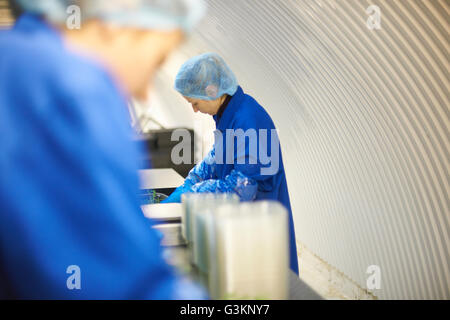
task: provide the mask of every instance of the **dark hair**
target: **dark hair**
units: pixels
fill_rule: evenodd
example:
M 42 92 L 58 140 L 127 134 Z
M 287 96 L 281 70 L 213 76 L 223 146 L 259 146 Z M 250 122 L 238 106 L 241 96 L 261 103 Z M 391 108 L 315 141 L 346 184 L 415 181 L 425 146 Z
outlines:
M 7 0 L 8 5 L 10 9 L 12 15 L 15 20 L 24 12 L 17 0 Z

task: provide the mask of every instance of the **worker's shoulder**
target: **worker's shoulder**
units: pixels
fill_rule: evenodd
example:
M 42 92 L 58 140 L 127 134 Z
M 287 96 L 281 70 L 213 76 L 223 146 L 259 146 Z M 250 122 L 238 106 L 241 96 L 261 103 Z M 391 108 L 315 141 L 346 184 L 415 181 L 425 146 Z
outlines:
M 241 105 L 242 106 L 239 110 L 237 117 L 239 123 L 245 122 L 254 127 L 263 128 L 273 128 L 274 126 L 273 122 L 270 116 L 263 106 L 262 106 L 251 96 L 245 93 Z
M 52 38 L 39 35 L 27 35 L 12 31 L 10 32 L 3 32 L 0 36 L 0 63 L 4 65 L 4 73 L 11 77 L 19 81 L 21 85 L 29 84 L 35 86 L 39 83 L 41 87 L 45 85 L 55 88 L 70 88 L 75 89 L 80 87 L 87 89 L 99 88 L 99 84 L 104 83 L 106 79 L 105 74 L 100 68 L 90 61 L 69 51 L 63 44 L 61 39 Z

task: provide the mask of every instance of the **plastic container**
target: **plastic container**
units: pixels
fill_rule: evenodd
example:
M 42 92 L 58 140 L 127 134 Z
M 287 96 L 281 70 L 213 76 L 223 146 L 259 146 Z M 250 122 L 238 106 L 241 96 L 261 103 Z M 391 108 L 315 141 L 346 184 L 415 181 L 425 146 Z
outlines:
M 229 205 L 225 205 L 218 208 L 215 213 L 211 233 L 214 237 L 209 246 L 209 285 L 211 297 L 215 299 L 288 299 L 289 257 L 288 226 L 288 214 L 285 208 L 279 202 L 271 201 L 258 201 Z
M 214 214 L 217 209 L 224 205 L 231 204 L 239 204 L 239 197 L 231 193 L 187 193 L 182 195 L 182 201 L 184 205 L 182 220 L 182 234 L 188 243 L 191 253 L 191 258 L 192 262 L 202 273 L 208 273 L 208 247 L 210 240 L 209 230 L 212 230 L 212 223 Z

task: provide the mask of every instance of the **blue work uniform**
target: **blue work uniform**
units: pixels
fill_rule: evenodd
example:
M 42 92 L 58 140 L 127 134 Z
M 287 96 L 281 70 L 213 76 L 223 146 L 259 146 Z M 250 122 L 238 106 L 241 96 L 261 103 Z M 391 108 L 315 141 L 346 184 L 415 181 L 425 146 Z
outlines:
M 67 50 L 60 33 L 36 15 L 24 14 L 12 29 L 0 33 L 0 298 L 63 299 L 145 299 L 200 298 L 199 292 L 189 291 L 180 282 L 173 269 L 163 260 L 160 239 L 140 210 L 138 195 L 138 161 L 141 149 L 132 143 L 125 97 L 111 76 L 99 63 Z
M 279 159 L 276 172 L 269 174 L 261 174 L 261 169 L 270 167 L 271 164 L 264 164 L 260 156 L 260 147 L 267 142 L 267 147 L 261 153 L 271 156 L 272 140 L 272 135 L 271 130 L 276 128 L 271 118 L 264 108 L 254 99 L 250 96 L 244 93 L 240 85 L 236 92 L 232 97 L 219 119 L 217 115 L 213 116 L 216 123 L 216 129 L 222 134 L 216 135 L 215 148 L 215 156 L 218 156 L 217 146 L 221 145 L 222 164 L 217 164 L 217 157 L 214 166 L 214 172 L 217 179 L 224 179 L 234 170 L 242 173 L 247 177 L 257 182 L 258 186 L 254 200 L 273 200 L 278 201 L 285 206 L 289 214 L 290 268 L 298 274 L 298 265 L 294 227 L 292 213 L 280 146 L 278 144 L 278 149 Z M 248 140 L 243 147 L 238 140 L 225 132 L 229 129 L 235 130 L 242 129 L 245 133 L 249 130 L 255 130 L 257 135 L 258 145 L 257 159 L 254 159 L 255 164 L 251 164 L 251 157 L 255 158 L 250 149 L 250 144 Z M 227 161 L 227 144 L 231 143 L 230 139 L 234 140 L 233 152 L 234 156 L 233 161 Z M 260 130 L 267 130 L 267 139 L 260 135 Z M 237 163 L 240 157 L 242 164 Z M 217 139 L 222 139 L 219 145 Z

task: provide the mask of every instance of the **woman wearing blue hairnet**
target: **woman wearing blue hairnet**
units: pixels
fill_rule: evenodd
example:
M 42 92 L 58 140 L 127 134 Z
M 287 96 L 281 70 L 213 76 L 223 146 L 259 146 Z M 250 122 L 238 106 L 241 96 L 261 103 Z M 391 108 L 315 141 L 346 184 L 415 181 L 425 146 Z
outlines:
M 13 28 L 0 34 L 0 299 L 195 299 L 204 297 L 203 291 L 179 278 L 163 259 L 158 237 L 140 210 L 138 198 L 139 186 L 137 173 L 140 149 L 132 143 L 126 102 L 129 95 L 145 97 L 147 86 L 160 63 L 179 43 L 200 16 L 197 1 L 105 0 L 86 1 L 70 0 L 21 0 L 17 3 L 25 10 Z
M 242 201 L 263 200 L 275 200 L 281 202 L 287 209 L 289 213 L 290 266 L 293 271 L 298 273 L 298 266 L 294 228 L 289 196 L 278 137 L 273 121 L 263 107 L 259 105 L 255 99 L 245 93 L 239 85 L 233 73 L 220 56 L 214 53 L 206 53 L 190 59 L 182 65 L 176 77 L 175 88 L 192 106 L 195 112 L 199 111 L 213 116 L 216 125 L 215 140 L 214 146 L 205 159 L 191 170 L 182 186 L 178 187 L 164 202 L 180 202 L 181 195 L 186 192 L 229 192 L 236 193 Z

